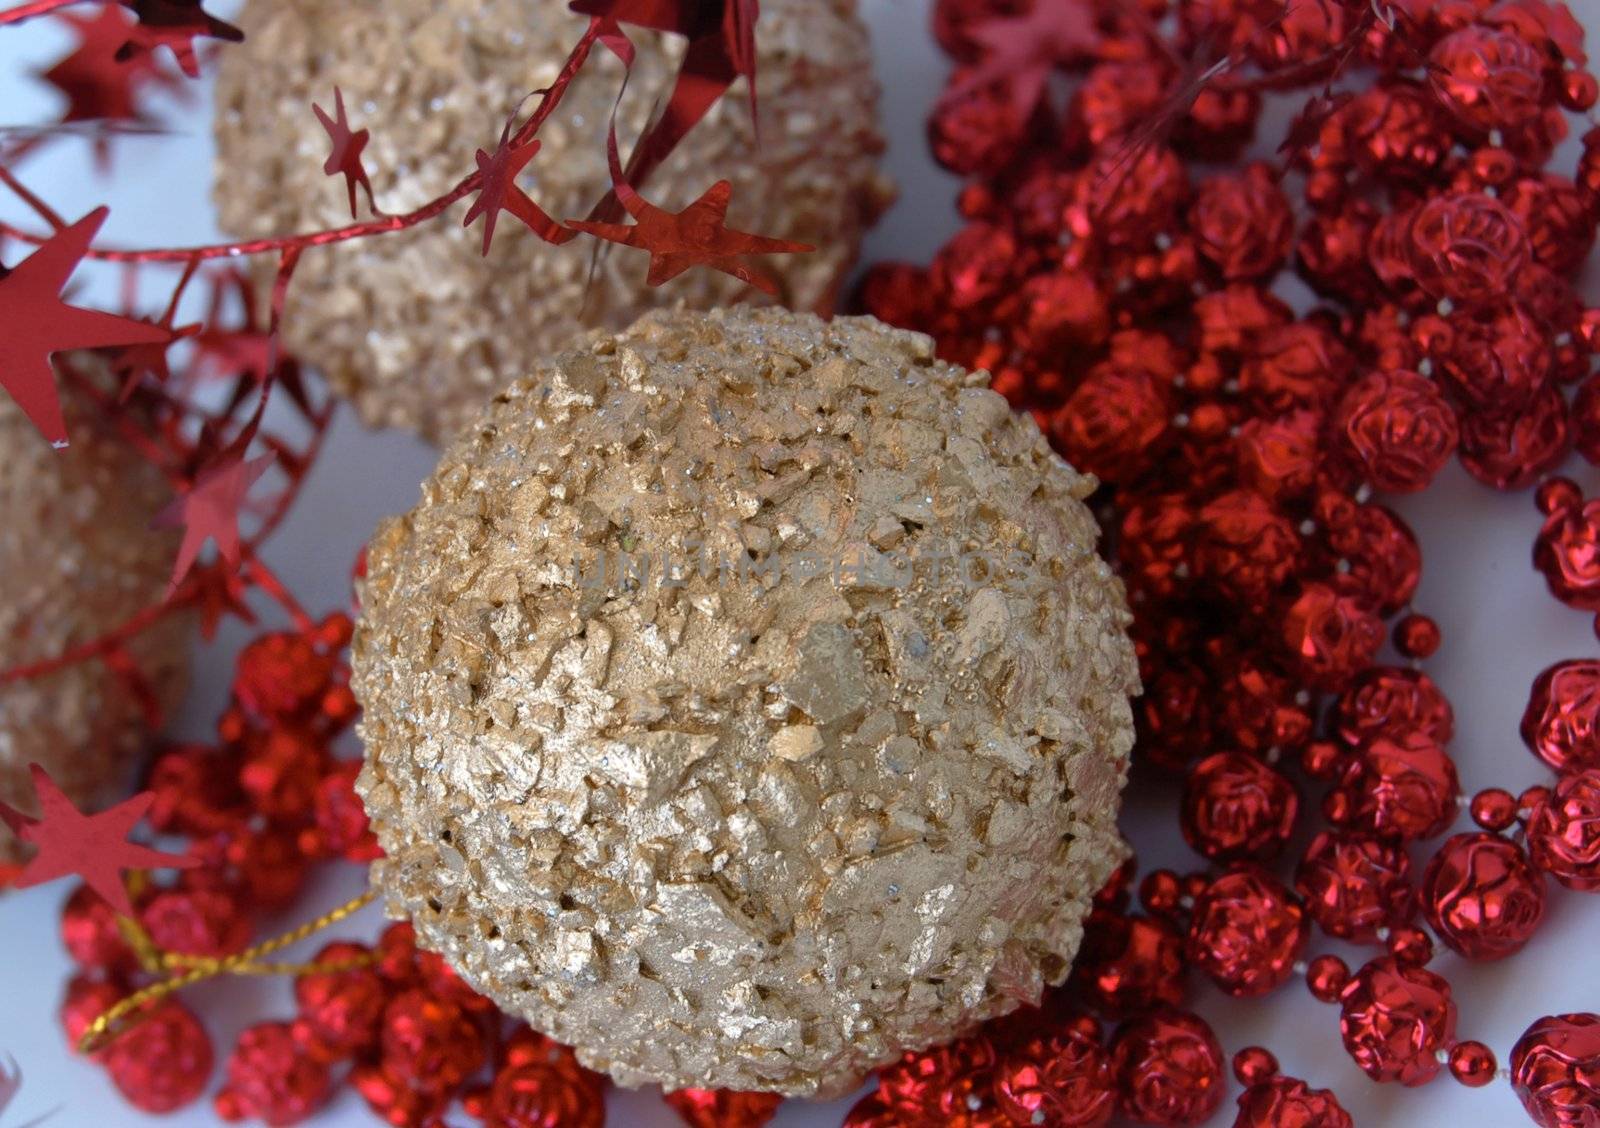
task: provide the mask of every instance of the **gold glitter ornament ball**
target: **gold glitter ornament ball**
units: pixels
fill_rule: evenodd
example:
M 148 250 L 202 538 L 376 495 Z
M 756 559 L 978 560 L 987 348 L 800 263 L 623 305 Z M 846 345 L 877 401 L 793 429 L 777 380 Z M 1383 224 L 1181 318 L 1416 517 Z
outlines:
M 529 92 L 549 85 L 588 24 L 561 0 L 250 0 L 240 19 L 248 40 L 222 53 L 217 96 L 217 202 L 223 227 L 244 239 L 349 224 L 345 181 L 322 172 L 330 140 L 310 108 L 314 101 L 332 113 L 334 86 L 342 88 L 353 127 L 372 131 L 364 154 L 381 210 L 406 213 L 445 192 L 475 168 L 475 150 L 494 151 L 505 118 Z M 721 273 L 696 268 L 661 287 L 647 287 L 644 252 L 607 247 L 590 284 L 596 241 L 587 235 L 555 248 L 502 214 L 488 260 L 481 257 L 482 221 L 462 229 L 465 202 L 419 228 L 309 252 L 301 259 L 289 297 L 284 333 L 293 351 L 322 368 L 371 425 L 413 428 L 435 442 L 452 434 L 506 381 L 529 370 L 587 327 L 623 328 L 649 308 L 765 300 L 763 294 Z M 677 211 L 722 178 L 732 181 L 731 227 L 817 246 L 814 253 L 771 256 L 762 261 L 790 308 L 827 309 L 858 251 L 861 236 L 894 194 L 876 163 L 883 148 L 867 32 L 852 0 L 763 0 L 756 31 L 761 145 L 756 146 L 745 81 L 737 82 L 643 187 L 651 202 Z M 604 138 L 624 69 L 609 51 L 597 47 L 539 136 L 543 145 L 519 183 L 556 220 L 583 217 L 610 186 Z M 617 117 L 625 154 L 667 95 L 685 40 L 629 26 L 639 57 Z M 274 262 L 261 261 L 259 280 L 269 283 Z
M 827 1095 L 844 1092 L 871 1068 L 1018 1006 L 1067 973 L 1092 896 L 1125 853 L 1114 822 L 1133 734 L 1128 696 L 1138 688 L 1122 586 L 1095 552 L 1097 526 L 1082 500 L 1095 484 L 1055 457 L 1030 417 L 1013 415 L 983 377 L 933 359 L 930 339 L 875 322 L 742 308 L 712 313 L 654 312 L 620 335 L 598 331 L 508 387 L 447 450 L 411 514 L 383 523 L 372 541 L 353 658 L 367 757 L 358 786 L 386 855 L 373 874 L 389 905 L 474 985 L 621 1082 Z
M 66 450 L 53 450 L 10 397 L 0 393 L 0 614 L 0 670 L 52 658 L 104 634 L 163 598 L 177 545 L 174 536 L 150 531 L 150 522 L 172 496 L 164 477 L 92 414 L 63 381 L 62 391 L 71 444 Z M 28 764 L 38 762 L 79 806 L 94 810 L 127 793 L 149 740 L 141 704 L 127 683 L 100 661 L 88 659 L 42 677 L 0 685 L 0 799 L 31 814 L 36 812 Z M 165 707 L 174 706 L 186 683 L 190 618 L 170 617 L 132 638 L 126 648 Z M 0 823 L 0 861 L 17 861 L 22 844 Z M 97 359 L 76 353 L 65 360 L 92 376 L 108 377 Z

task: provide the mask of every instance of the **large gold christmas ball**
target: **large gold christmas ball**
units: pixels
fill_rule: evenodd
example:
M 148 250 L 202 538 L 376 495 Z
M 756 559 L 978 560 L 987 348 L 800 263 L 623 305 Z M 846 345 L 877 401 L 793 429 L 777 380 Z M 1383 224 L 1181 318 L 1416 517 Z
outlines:
M 171 498 L 171 490 L 158 470 L 144 460 L 64 381 L 61 391 L 72 445 L 53 450 L 10 397 L 0 393 L 0 619 L 0 670 L 52 659 L 99 638 L 163 599 L 176 548 L 174 536 L 149 530 L 150 521 Z M 28 764 L 38 762 L 78 806 L 94 809 L 124 794 L 134 780 L 149 740 L 142 703 L 133 685 L 100 659 L 88 658 L 43 676 L 0 684 L 0 799 L 32 815 L 36 811 Z M 180 614 L 130 637 L 124 649 L 162 705 L 174 706 L 187 680 L 190 617 Z M 58 363 L 75 367 L 86 379 L 107 380 L 102 362 L 86 354 L 74 354 Z M 0 861 L 17 861 L 24 850 L 0 823 Z
M 825 1094 L 841 1093 L 872 1067 L 1018 1006 L 1067 973 L 1092 896 L 1124 854 L 1115 820 L 1133 734 L 1128 698 L 1138 687 L 1123 590 L 1095 549 L 1097 526 L 1082 500 L 1095 484 L 1055 457 L 1031 419 L 1012 414 L 984 377 L 933 359 L 930 339 L 872 321 L 740 308 L 709 314 L 657 311 L 619 335 L 598 331 L 506 388 L 446 452 L 412 513 L 384 523 L 372 541 L 353 658 L 367 752 L 359 787 L 386 855 L 373 874 L 389 905 L 476 987 L 623 1083 Z
M 217 202 L 223 227 L 245 239 L 350 223 L 345 180 L 323 174 L 330 139 L 310 108 L 315 101 L 332 114 L 335 85 L 342 90 L 353 125 L 372 131 L 364 156 L 381 210 L 404 213 L 444 193 L 475 168 L 475 150 L 494 151 L 504 122 L 527 94 L 550 85 L 588 23 L 559 0 L 250 0 L 240 19 L 248 40 L 223 54 L 217 94 Z M 729 276 L 698 268 L 657 289 L 646 285 L 644 252 L 601 247 L 588 236 L 554 248 L 503 213 L 488 260 L 481 257 L 482 221 L 463 230 L 466 201 L 420 228 L 309 251 L 296 271 L 283 331 L 292 350 L 322 368 L 371 425 L 409 427 L 436 441 L 455 433 L 508 378 L 527 372 L 588 325 L 622 329 L 647 309 L 683 303 L 700 309 L 764 296 Z M 828 309 L 868 227 L 893 195 L 876 162 L 882 148 L 868 37 L 853 0 L 763 0 L 756 31 L 760 142 L 757 147 L 745 81 L 739 80 L 642 188 L 652 202 L 677 211 L 724 177 L 733 183 L 731 227 L 815 245 L 816 252 L 764 259 L 789 307 Z M 519 183 L 556 220 L 584 217 L 607 191 L 606 130 L 624 70 L 609 51 L 598 47 L 539 136 L 543 144 Z M 629 26 L 639 56 L 617 119 L 624 155 L 666 98 L 686 41 Z M 263 261 L 261 281 L 270 281 L 273 262 Z

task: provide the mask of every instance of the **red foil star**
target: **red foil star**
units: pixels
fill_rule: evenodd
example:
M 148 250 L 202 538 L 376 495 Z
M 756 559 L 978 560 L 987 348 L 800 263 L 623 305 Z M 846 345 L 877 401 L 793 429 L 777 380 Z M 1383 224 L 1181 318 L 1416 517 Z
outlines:
M 733 189 L 729 181 L 719 181 L 680 213 L 671 213 L 648 202 L 624 178 L 618 158 L 614 128 L 607 140 L 615 193 L 628 214 L 637 221 L 631 226 L 591 220 L 569 221 L 570 227 L 612 242 L 649 250 L 651 259 L 647 283 L 660 286 L 695 265 L 704 265 L 735 277 L 775 297 L 778 288 L 771 279 L 739 262 L 741 256 L 756 254 L 810 252 L 811 245 L 765 237 L 727 228 L 726 215 Z
M 362 161 L 362 154 L 371 134 L 366 128 L 351 132 L 340 88 L 335 86 L 335 115 L 332 119 L 319 105 L 313 103 L 313 111 L 329 136 L 331 147 L 330 153 L 324 165 L 324 171 L 327 176 L 344 175 L 352 218 L 356 218 L 356 191 L 358 185 L 365 190 L 370 208 L 375 209 L 371 185 Z
M 103 206 L 58 232 L 9 273 L 0 273 L 0 382 L 49 442 L 58 448 L 68 445 L 64 418 L 49 357 L 60 351 L 121 345 L 166 343 L 173 337 L 169 330 L 149 323 L 65 304 L 59 295 L 109 212 Z
M 101 5 L 92 16 L 63 11 L 58 18 L 79 36 L 73 50 L 38 76 L 57 88 L 66 98 L 68 103 L 63 122 L 100 121 L 141 122 L 147 120 L 139 104 L 140 89 L 147 84 L 175 86 L 177 78 L 161 70 L 149 56 L 119 62 L 116 57 L 136 25 L 120 5 Z M 106 147 L 105 137 L 96 140 L 97 153 Z
M 76 874 L 118 912 L 130 917 L 134 913 L 122 876 L 123 870 L 191 867 L 200 863 L 193 857 L 169 854 L 126 841 L 129 833 L 142 818 L 155 797 L 146 791 L 98 814 L 87 815 L 78 810 L 38 764 L 29 765 L 41 815 L 32 820 L 0 801 L 0 815 L 21 839 L 38 847 L 35 855 L 16 880 L 16 888 L 26 888 Z
M 243 31 L 204 11 L 203 0 L 123 0 L 123 4 L 138 16 L 138 24 L 117 52 L 116 59 L 124 62 L 152 52 L 163 45 L 171 50 L 181 70 L 190 78 L 198 78 L 200 72 L 193 39 L 204 36 L 237 43 L 244 40 Z
M 169 598 L 193 565 L 207 539 L 213 539 L 223 559 L 233 566 L 240 560 L 240 535 L 238 525 L 240 512 L 250 488 L 269 468 L 276 456 L 269 453 L 247 460 L 236 457 L 202 474 L 191 489 L 164 509 L 152 522 L 155 527 L 183 527 L 184 531 L 168 592 Z
M 477 168 L 482 175 L 482 187 L 464 219 L 463 226 L 470 226 L 480 215 L 485 218 L 482 254 L 488 255 L 499 211 L 508 211 L 548 243 L 561 244 L 571 239 L 574 233 L 552 219 L 516 183 L 517 176 L 539 151 L 542 143 L 536 139 L 513 145 L 509 120 L 502 131 L 499 143 L 492 155 L 479 148 L 476 153 Z

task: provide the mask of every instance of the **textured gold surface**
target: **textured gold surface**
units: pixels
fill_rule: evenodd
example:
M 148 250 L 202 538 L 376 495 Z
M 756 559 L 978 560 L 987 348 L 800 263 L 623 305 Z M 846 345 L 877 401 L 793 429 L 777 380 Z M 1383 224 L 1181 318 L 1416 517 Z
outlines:
M 412 514 L 384 522 L 372 541 L 353 658 L 368 758 L 358 785 L 387 856 L 373 871 L 390 907 L 480 989 L 621 1082 L 834 1095 L 875 1065 L 1013 1008 L 1066 975 L 1090 898 L 1125 853 L 1114 822 L 1133 736 L 1128 697 L 1138 684 L 1121 585 L 1095 551 L 1096 525 L 1082 501 L 1094 484 L 1055 457 L 1036 428 L 973 375 L 933 359 L 930 340 L 864 318 L 834 320 L 744 307 L 709 315 L 655 312 L 621 335 L 599 333 L 509 386 L 446 452 Z M 903 573 L 858 568 L 876 552 L 909 565 Z M 965 554 L 973 572 L 933 568 L 939 553 Z M 598 581 L 600 553 L 633 562 Z
M 72 445 L 64 451 L 52 450 L 8 395 L 0 397 L 0 669 L 42 660 L 97 637 L 162 598 L 177 544 L 171 534 L 150 531 L 149 522 L 171 496 L 163 477 L 78 405 L 62 386 Z M 126 686 L 99 661 L 88 661 L 36 680 L 0 685 L 0 799 L 31 813 L 35 810 L 27 764 L 39 762 L 77 804 L 94 808 L 111 800 L 132 784 L 147 737 L 139 705 Z M 181 615 L 139 635 L 127 648 L 169 707 L 181 692 L 187 676 L 188 618 Z M 0 860 L 17 860 L 20 843 L 0 824 Z M 82 370 L 100 362 L 77 355 L 70 360 Z
M 475 149 L 493 150 L 505 118 L 526 94 L 549 84 L 588 23 L 559 0 L 251 0 L 240 19 L 249 39 L 222 55 L 217 97 L 218 171 L 215 192 L 223 227 L 245 238 L 349 223 L 344 179 L 321 172 L 329 142 L 310 105 L 331 107 L 335 83 L 342 87 L 354 126 L 372 129 L 366 157 L 380 208 L 397 214 L 440 195 L 474 167 Z M 646 255 L 605 249 L 586 296 L 596 242 L 584 236 L 561 248 L 547 246 L 508 215 L 501 216 L 491 256 L 480 258 L 481 224 L 462 230 L 465 202 L 422 228 L 309 252 L 301 261 L 290 296 L 285 335 L 294 351 L 323 368 L 371 425 L 409 427 L 436 441 L 459 430 L 495 389 L 549 356 L 585 326 L 622 328 L 646 309 L 683 303 L 699 308 L 764 297 L 730 277 L 699 268 L 658 289 L 645 286 Z M 745 82 L 737 83 L 645 186 L 650 200 L 678 210 L 721 177 L 733 182 L 732 227 L 817 245 L 818 252 L 763 260 L 779 281 L 781 301 L 794 308 L 827 308 L 869 225 L 893 193 L 876 164 L 881 148 L 868 38 L 852 0 L 764 0 L 757 38 L 762 146 L 754 148 Z M 544 146 L 523 177 L 530 194 L 556 219 L 582 217 L 607 189 L 605 130 L 623 70 L 611 53 L 598 48 L 540 135 Z M 629 147 L 669 88 L 684 40 L 630 28 L 640 55 L 618 117 L 620 140 Z M 273 262 L 256 264 L 269 281 Z

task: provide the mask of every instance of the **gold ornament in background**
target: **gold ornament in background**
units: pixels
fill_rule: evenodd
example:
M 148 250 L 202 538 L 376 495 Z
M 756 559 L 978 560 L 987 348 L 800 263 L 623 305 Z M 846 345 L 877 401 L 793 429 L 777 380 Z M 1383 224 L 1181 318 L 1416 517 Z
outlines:
M 0 399 L 0 670 L 53 658 L 100 637 L 162 600 L 174 560 L 176 536 L 150 530 L 150 521 L 172 497 L 167 481 L 86 407 L 64 379 L 60 388 L 72 441 L 66 450 L 54 450 L 8 395 Z M 96 809 L 125 794 L 136 777 L 148 738 L 142 705 L 129 685 L 101 660 L 89 658 L 42 677 L 0 684 L 0 800 L 28 813 L 36 811 L 28 764 L 38 762 L 78 807 Z M 187 682 L 191 615 L 169 616 L 131 639 L 125 648 L 166 709 L 175 705 Z M 112 387 L 102 361 L 81 352 L 60 361 Z M 0 861 L 18 861 L 22 845 L 0 824 Z
M 359 788 L 386 856 L 372 875 L 388 904 L 475 986 L 622 1083 L 839 1095 L 871 1068 L 1014 1008 L 1066 976 L 1092 896 L 1125 853 L 1115 823 L 1133 732 L 1128 696 L 1138 688 L 1123 589 L 1096 552 L 1097 526 L 1082 500 L 1094 485 L 1055 457 L 1030 417 L 1013 415 L 985 379 L 934 359 L 930 339 L 860 319 L 744 309 L 649 314 L 623 334 L 595 333 L 506 388 L 446 452 L 412 513 L 383 523 L 372 542 L 352 660 L 367 753 Z
M 354 127 L 372 131 L 365 155 L 380 209 L 399 214 L 437 197 L 474 169 L 477 148 L 493 151 L 505 118 L 529 92 L 549 85 L 588 24 L 561 0 L 251 0 L 239 20 L 249 38 L 221 56 L 217 100 L 217 202 L 223 228 L 244 239 L 343 225 L 351 221 L 343 179 L 322 173 L 329 139 L 310 108 L 342 88 Z M 607 246 L 589 285 L 597 243 L 586 237 L 552 247 L 503 215 L 489 258 L 481 258 L 481 228 L 462 229 L 463 203 L 416 229 L 314 250 L 302 257 L 291 288 L 284 330 L 290 349 L 323 370 L 369 425 L 411 427 L 434 442 L 452 435 L 506 380 L 530 370 L 587 326 L 623 328 L 648 308 L 767 300 L 759 292 L 714 271 L 699 268 L 657 289 L 645 285 L 647 256 Z M 857 254 L 862 234 L 893 195 L 876 162 L 883 148 L 867 32 L 850 0 L 763 0 L 757 28 L 760 147 L 756 147 L 744 81 L 734 85 L 644 187 L 651 202 L 678 211 L 723 177 L 733 182 L 730 226 L 816 246 L 814 253 L 778 256 L 763 262 L 790 308 L 828 309 Z M 539 135 L 542 146 L 521 181 L 555 219 L 582 218 L 609 188 L 605 129 L 624 71 L 610 52 L 597 48 Z M 617 121 L 625 154 L 668 92 L 685 40 L 628 27 L 639 54 Z M 275 265 L 269 255 L 256 264 L 266 285 Z

